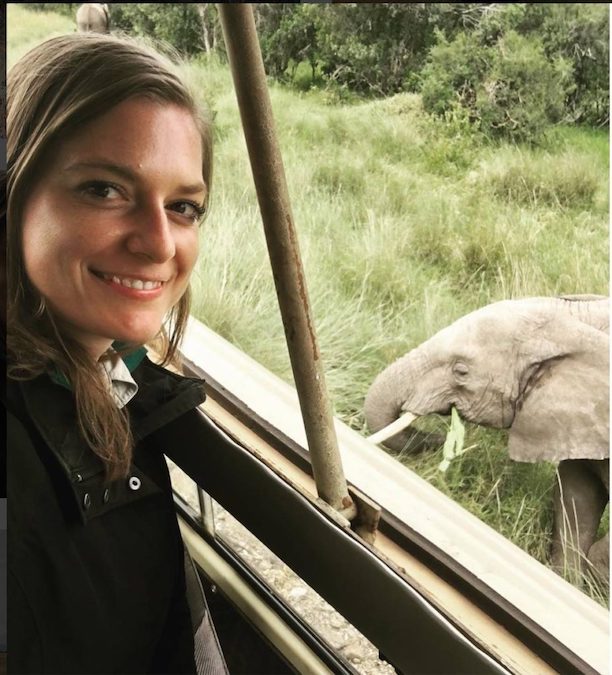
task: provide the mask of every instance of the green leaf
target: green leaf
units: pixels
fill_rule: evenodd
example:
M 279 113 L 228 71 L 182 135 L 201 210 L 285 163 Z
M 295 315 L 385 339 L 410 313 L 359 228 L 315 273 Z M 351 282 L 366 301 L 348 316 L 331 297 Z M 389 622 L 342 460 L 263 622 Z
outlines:
M 447 434 L 443 450 L 443 459 L 439 466 L 440 471 L 445 472 L 449 467 L 453 459 L 468 451 L 464 447 L 465 428 L 454 406 L 451 410 L 451 421 L 449 430 Z

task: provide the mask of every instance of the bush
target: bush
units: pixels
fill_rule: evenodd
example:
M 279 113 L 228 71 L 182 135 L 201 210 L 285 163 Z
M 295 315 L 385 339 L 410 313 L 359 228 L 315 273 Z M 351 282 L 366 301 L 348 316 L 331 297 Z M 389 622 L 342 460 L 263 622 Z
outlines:
M 546 52 L 550 56 L 557 54 L 563 56 L 572 64 L 574 88 L 569 92 L 566 103 L 566 114 L 568 121 L 597 126 L 607 125 L 609 118 L 609 3 L 604 3 L 554 3 L 544 15 L 540 31 Z
M 152 37 L 159 41 L 168 43 L 185 56 L 193 55 L 204 51 L 211 46 L 206 44 L 205 33 L 209 28 L 206 24 L 207 14 L 199 11 L 200 5 L 193 3 L 115 3 L 110 8 L 112 29 L 123 31 L 132 34 Z
M 262 53 L 266 72 L 281 80 L 288 76 L 293 79 L 297 66 L 302 62 L 307 62 L 311 71 L 311 79 L 314 79 L 318 55 L 318 25 L 319 13 L 316 8 L 305 5 L 299 5 L 262 3 L 256 6 L 256 18 Z
M 609 121 L 609 3 L 344 3 L 330 7 L 315 3 L 252 3 L 267 74 L 303 89 L 325 82 L 331 89 L 329 95 L 339 100 L 418 91 L 422 87 L 431 111 L 438 114 L 463 106 L 490 136 L 534 141 L 546 126 L 560 117 L 566 122 L 603 126 Z M 166 41 L 185 56 L 215 50 L 225 55 L 217 9 L 212 3 L 110 3 L 111 28 Z M 70 3 L 20 3 L 29 9 L 59 12 L 73 18 L 79 5 Z
M 429 62 L 422 72 L 422 95 L 425 110 L 437 115 L 444 115 L 458 108 L 467 112 L 470 123 L 490 138 L 503 138 L 515 141 L 537 142 L 549 125 L 561 119 L 565 99 L 571 84 L 570 70 L 566 61 L 558 57 L 553 63 L 546 58 L 543 45 L 538 38 L 522 36 L 510 29 L 488 46 L 480 32 L 460 33 L 449 43 L 442 34 L 438 34 L 439 43 L 432 49 Z
M 328 11 L 320 22 L 318 38 L 322 71 L 330 81 L 347 86 L 354 91 L 385 96 L 414 88 L 416 74 L 423 64 L 429 47 L 433 44 L 433 15 L 425 3 L 364 4 L 339 5 Z
M 452 42 L 461 34 L 470 34 L 472 47 L 492 47 L 512 30 L 523 37 L 535 39 L 543 48 L 543 54 L 552 65 L 559 65 L 560 59 L 564 61 L 570 86 L 566 87 L 563 105 L 563 117 L 565 122 L 604 126 L 609 120 L 609 5 L 605 3 L 466 3 L 461 5 L 453 3 L 441 3 L 433 6 L 431 11 L 438 14 L 435 24 L 448 42 Z

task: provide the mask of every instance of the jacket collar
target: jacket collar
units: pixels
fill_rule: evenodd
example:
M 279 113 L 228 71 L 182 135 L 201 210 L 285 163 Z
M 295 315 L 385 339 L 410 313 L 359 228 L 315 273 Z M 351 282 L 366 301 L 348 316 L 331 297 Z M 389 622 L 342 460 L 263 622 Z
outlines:
M 143 346 L 131 352 L 122 354 L 121 352 L 125 347 L 124 343 L 116 341 L 111 345 L 121 361 L 124 368 L 131 374 L 140 364 L 147 355 L 147 349 Z M 56 383 L 72 391 L 71 385 L 63 374 L 57 370 L 53 370 L 50 374 L 51 379 Z M 113 367 L 106 366 L 104 361 L 103 366 L 108 373 Z
M 14 383 L 20 390 L 27 414 L 40 434 L 59 465 L 73 494 L 82 523 L 123 503 L 161 492 L 160 488 L 133 463 L 127 480 L 105 483 L 104 464 L 87 446 L 78 432 L 72 392 L 64 386 L 59 385 L 46 375 L 32 380 Z M 138 393 L 127 406 L 135 444 L 142 442 L 149 435 L 202 403 L 205 398 L 202 380 L 180 376 L 153 363 L 145 356 L 132 374 L 139 387 Z M 93 499 L 93 494 L 100 499 Z

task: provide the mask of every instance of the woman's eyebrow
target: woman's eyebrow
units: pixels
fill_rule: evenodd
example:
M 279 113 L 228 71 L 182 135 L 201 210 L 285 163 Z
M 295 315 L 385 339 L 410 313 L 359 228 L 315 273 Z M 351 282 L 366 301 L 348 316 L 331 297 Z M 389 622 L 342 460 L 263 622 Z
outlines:
M 62 170 L 66 172 L 73 171 L 78 171 L 86 169 L 91 169 L 104 170 L 117 175 L 132 182 L 138 181 L 139 177 L 137 173 L 127 165 L 118 164 L 114 162 L 102 160 L 95 160 L 91 161 L 82 161 L 71 164 Z M 207 188 L 205 183 L 200 181 L 193 184 L 181 186 L 177 189 L 181 192 L 187 194 L 198 194 L 207 192 Z
M 95 160 L 91 161 L 80 161 L 69 165 L 62 170 L 66 172 L 73 171 L 78 171 L 86 169 L 101 169 L 119 175 L 124 178 L 131 180 L 137 180 L 137 175 L 133 170 L 127 166 L 108 161 L 100 160 Z

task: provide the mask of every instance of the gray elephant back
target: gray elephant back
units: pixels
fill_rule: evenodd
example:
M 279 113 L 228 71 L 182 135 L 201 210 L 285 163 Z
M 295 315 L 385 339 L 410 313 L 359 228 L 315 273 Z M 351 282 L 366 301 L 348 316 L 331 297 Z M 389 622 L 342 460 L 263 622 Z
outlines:
M 600 330 L 609 334 L 609 299 L 607 296 L 593 295 L 564 295 L 559 298 L 565 302 L 568 310 L 571 315 Z

